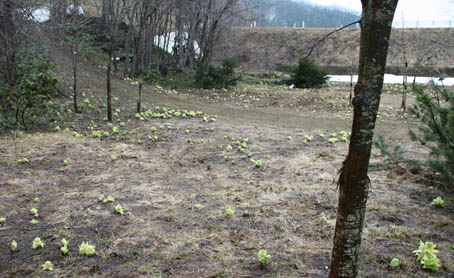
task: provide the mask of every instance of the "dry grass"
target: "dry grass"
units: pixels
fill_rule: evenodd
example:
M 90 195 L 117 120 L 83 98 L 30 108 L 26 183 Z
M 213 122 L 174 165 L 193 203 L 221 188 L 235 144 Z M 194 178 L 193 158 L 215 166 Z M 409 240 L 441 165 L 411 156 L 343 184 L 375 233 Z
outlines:
M 190 90 L 177 92 L 146 86 L 144 93 L 147 106 L 202 110 L 209 119 L 217 117 L 216 121 L 203 122 L 202 117 L 137 120 L 134 116 L 134 97 L 136 88 L 127 82 L 118 79 L 114 81 L 116 97 L 115 108 L 122 109 L 118 117 L 125 125 L 118 134 L 98 139 L 92 137 L 90 127 L 100 130 L 111 130 L 98 112 L 83 108 L 84 113 L 61 124 L 62 129 L 68 127 L 70 131 L 26 133 L 16 138 L 5 136 L 0 138 L 0 217 L 6 217 L 7 222 L 0 227 L 0 277 L 139 277 L 327 277 L 338 198 L 333 181 L 348 149 L 347 143 L 328 144 L 329 134 L 347 129 L 351 123 L 351 111 L 345 100 L 347 88 L 339 86 L 312 91 L 294 90 L 265 85 L 243 84 L 231 92 Z M 369 174 L 372 182 L 363 239 L 361 259 L 361 277 L 447 277 L 454 272 L 453 198 L 396 170 L 384 167 Z M 406 121 L 415 124 L 398 112 L 399 96 L 394 93 L 385 93 L 377 129 L 395 143 L 403 143 L 412 156 L 423 157 L 425 150 L 408 141 Z M 431 240 L 439 246 L 442 269 L 437 273 L 422 271 L 411 251 L 417 248 L 419 240 Z M 81 66 L 86 74 L 81 76 L 85 97 L 98 107 L 103 100 L 102 78 L 94 79 L 103 71 L 85 64 Z M 78 256 L 78 246 L 83 240 L 96 245 L 96 255 L 91 257 Z M 255 257 L 259 249 L 266 249 L 272 257 L 263 269 Z M 444 210 L 429 206 L 430 201 L 440 194 L 447 201 Z M 245 153 L 237 152 L 235 142 L 240 137 L 250 139 Z M 70 256 L 60 256 L 60 240 L 64 237 L 69 241 Z M 31 241 L 39 235 L 47 245 L 41 250 L 31 250 Z M 32 218 L 29 211 L 32 206 L 39 209 L 39 224 L 32 226 L 29 222 Z M 38 267 L 49 259 L 56 265 L 53 273 L 46 273 Z M 115 203 L 104 203 L 97 201 L 100 194 L 115 196 Z M 399 257 L 403 265 L 393 270 L 388 266 L 392 257 Z M 14 238 L 18 243 L 18 252 L 9 252 L 9 244 Z M 114 207 L 120 203 L 125 211 L 124 215 L 115 214 Z M 375 150 L 372 163 L 383 163 L 383 159 Z M 263 161 L 263 168 L 256 168 L 249 158 Z M 225 206 L 231 206 L 235 212 L 230 217 L 225 214 Z M 314 141 L 303 143 L 304 135 L 314 135 Z M 30 163 L 18 164 L 16 160 L 27 157 Z M 77 131 L 83 137 L 75 138 L 71 131 Z M 226 151 L 227 144 L 233 144 L 233 151 Z M 35 197 L 40 197 L 40 203 L 33 203 Z M 158 134 L 158 140 L 147 139 Z M 70 161 L 65 167 L 63 159 Z

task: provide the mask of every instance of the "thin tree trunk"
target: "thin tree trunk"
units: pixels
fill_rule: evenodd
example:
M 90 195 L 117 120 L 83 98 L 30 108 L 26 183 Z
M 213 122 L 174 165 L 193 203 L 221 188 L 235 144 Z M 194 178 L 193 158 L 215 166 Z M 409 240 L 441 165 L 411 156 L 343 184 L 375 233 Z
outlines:
M 77 58 L 78 60 L 77 53 L 73 50 L 75 49 L 71 49 L 72 54 L 73 70 L 73 99 L 74 111 L 75 113 L 79 113 L 80 112 L 78 108 L 77 101 L 77 93 L 78 95 L 77 88 L 77 69 L 78 63 Z
M 0 6 L 2 10 L 0 14 L 0 37 L 1 41 L 0 44 L 2 48 L 0 51 L 3 51 L 6 59 L 6 72 L 0 74 L 4 76 L 7 85 L 15 88 L 17 81 L 17 65 L 16 54 L 18 50 L 19 43 L 16 23 L 14 19 L 14 12 L 16 8 L 13 0 L 3 0 Z
M 138 97 L 137 104 L 137 113 L 141 113 L 141 103 L 142 87 L 142 82 L 140 82 L 139 85 Z
M 112 98 L 111 85 L 112 71 L 112 67 L 113 47 L 113 38 L 111 38 L 111 43 L 109 51 L 109 60 L 107 70 L 107 118 L 109 122 L 112 122 Z
M 177 48 L 178 65 L 180 68 L 184 67 L 185 62 L 184 59 L 184 14 L 183 5 L 181 1 L 177 1 L 177 32 L 178 30 L 177 37 L 177 42 L 178 50 Z
M 355 88 L 355 96 L 352 101 L 354 108 L 354 115 L 352 129 L 352 135 L 345 167 L 341 169 L 339 180 L 339 200 L 331 263 L 330 278 L 344 277 L 353 278 L 358 277 L 358 257 L 360 250 L 363 225 L 369 189 L 368 167 L 377 113 L 379 106 L 391 30 L 392 22 L 398 0 L 362 0 L 363 9 L 361 23 L 360 62 L 359 71 L 359 78 Z
M 401 108 L 405 113 L 407 106 L 407 98 L 408 80 L 407 82 L 408 74 L 408 64 L 409 63 L 405 62 L 405 66 L 403 78 L 402 98 Z

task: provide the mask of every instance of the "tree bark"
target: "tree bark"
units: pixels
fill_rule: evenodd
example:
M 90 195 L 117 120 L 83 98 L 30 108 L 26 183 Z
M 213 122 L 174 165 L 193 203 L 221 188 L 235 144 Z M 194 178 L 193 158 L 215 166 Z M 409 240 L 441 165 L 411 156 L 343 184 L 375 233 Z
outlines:
M 112 94 L 111 89 L 112 67 L 113 47 L 113 39 L 111 39 L 111 43 L 109 51 L 109 59 L 107 69 L 107 118 L 109 122 L 112 122 Z
M 14 19 L 14 12 L 16 8 L 14 1 L 10 0 L 0 0 L 0 41 L 2 56 L 6 57 L 5 58 L 6 66 L 6 71 L 3 73 L 1 73 L 3 79 L 8 86 L 15 87 L 17 82 L 17 63 L 16 56 L 19 46 L 17 27 L 16 23 Z
M 330 272 L 330 278 L 343 277 L 354 278 L 358 276 L 358 257 L 360 250 L 363 225 L 369 188 L 368 167 L 377 113 L 379 106 L 390 36 L 394 14 L 398 0 L 362 0 L 362 7 L 360 53 L 359 78 L 355 88 L 355 96 L 352 101 L 354 108 L 354 114 L 350 144 L 345 166 L 341 171 L 339 179 L 339 201 Z
M 77 103 L 77 93 L 78 95 L 77 88 L 77 73 L 78 59 L 77 54 L 78 54 L 72 47 L 71 50 L 73 66 L 73 99 L 74 111 L 75 113 L 79 113 L 79 111 Z
M 183 68 L 185 64 L 184 55 L 184 42 L 185 38 L 184 29 L 184 8 L 183 4 L 181 0 L 177 0 L 176 5 L 177 13 L 176 11 L 177 20 L 176 18 L 177 24 L 177 37 L 176 39 L 178 48 L 177 49 L 177 55 L 178 59 L 177 63 L 180 68 Z

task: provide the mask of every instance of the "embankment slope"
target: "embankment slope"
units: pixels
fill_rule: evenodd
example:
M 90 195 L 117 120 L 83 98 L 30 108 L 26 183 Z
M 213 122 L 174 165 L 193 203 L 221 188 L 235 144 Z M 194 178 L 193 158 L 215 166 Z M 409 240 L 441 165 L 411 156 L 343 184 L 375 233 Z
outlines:
M 297 64 L 299 58 L 306 55 L 314 44 L 325 35 L 335 29 L 309 28 L 233 28 L 223 34 L 214 53 L 214 62 L 219 63 L 226 57 L 233 57 L 238 61 L 240 70 L 254 72 L 281 71 Z M 454 28 L 434 28 L 426 29 L 393 29 L 389 52 L 387 73 L 401 73 L 405 63 L 404 54 L 408 62 L 409 74 L 428 75 L 434 75 L 434 69 L 439 71 L 444 75 L 454 76 Z M 320 64 L 329 68 L 331 73 L 341 74 L 350 72 L 352 65 L 357 66 L 359 58 L 359 51 L 360 29 L 345 29 L 331 35 L 313 50 L 311 57 Z

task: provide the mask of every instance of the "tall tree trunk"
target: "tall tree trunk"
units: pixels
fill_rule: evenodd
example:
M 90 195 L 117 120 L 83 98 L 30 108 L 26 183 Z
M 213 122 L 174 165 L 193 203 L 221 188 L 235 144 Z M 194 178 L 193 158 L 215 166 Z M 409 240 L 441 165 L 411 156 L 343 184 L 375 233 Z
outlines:
M 109 58 L 107 70 L 107 118 L 109 122 L 112 122 L 112 94 L 111 89 L 112 67 L 113 49 L 114 47 L 113 42 L 113 38 L 112 36 L 109 52 Z
M 102 17 L 104 25 L 107 26 L 109 25 L 111 20 L 112 20 L 112 11 L 113 9 L 112 4 L 112 0 L 102 0 Z
M 177 12 L 177 20 L 176 18 L 177 24 L 177 39 L 176 37 L 178 49 L 177 47 L 178 67 L 183 68 L 185 64 L 184 55 L 184 24 L 184 6 L 181 0 L 177 0 L 176 5 L 177 3 L 177 8 L 176 6 Z
M 74 111 L 75 113 L 79 113 L 79 111 L 77 103 L 77 74 L 78 60 L 77 53 L 72 47 L 71 51 L 72 55 L 73 71 L 73 99 Z
M 341 171 L 339 179 L 339 200 L 331 263 L 330 278 L 341 277 L 355 278 L 358 274 L 358 257 L 360 250 L 363 225 L 369 188 L 368 169 L 376 118 L 379 105 L 382 87 L 393 17 L 398 0 L 362 0 L 362 7 L 360 54 L 359 79 L 355 87 L 355 96 L 352 102 L 354 106 L 354 114 L 351 139 L 346 164 Z
M 14 12 L 16 8 L 13 0 L 0 0 L 0 40 L 1 50 L 6 60 L 6 70 L 4 73 L 0 73 L 8 86 L 15 87 L 17 80 L 17 59 L 16 55 L 19 47 L 18 33 L 16 23 L 14 19 Z

